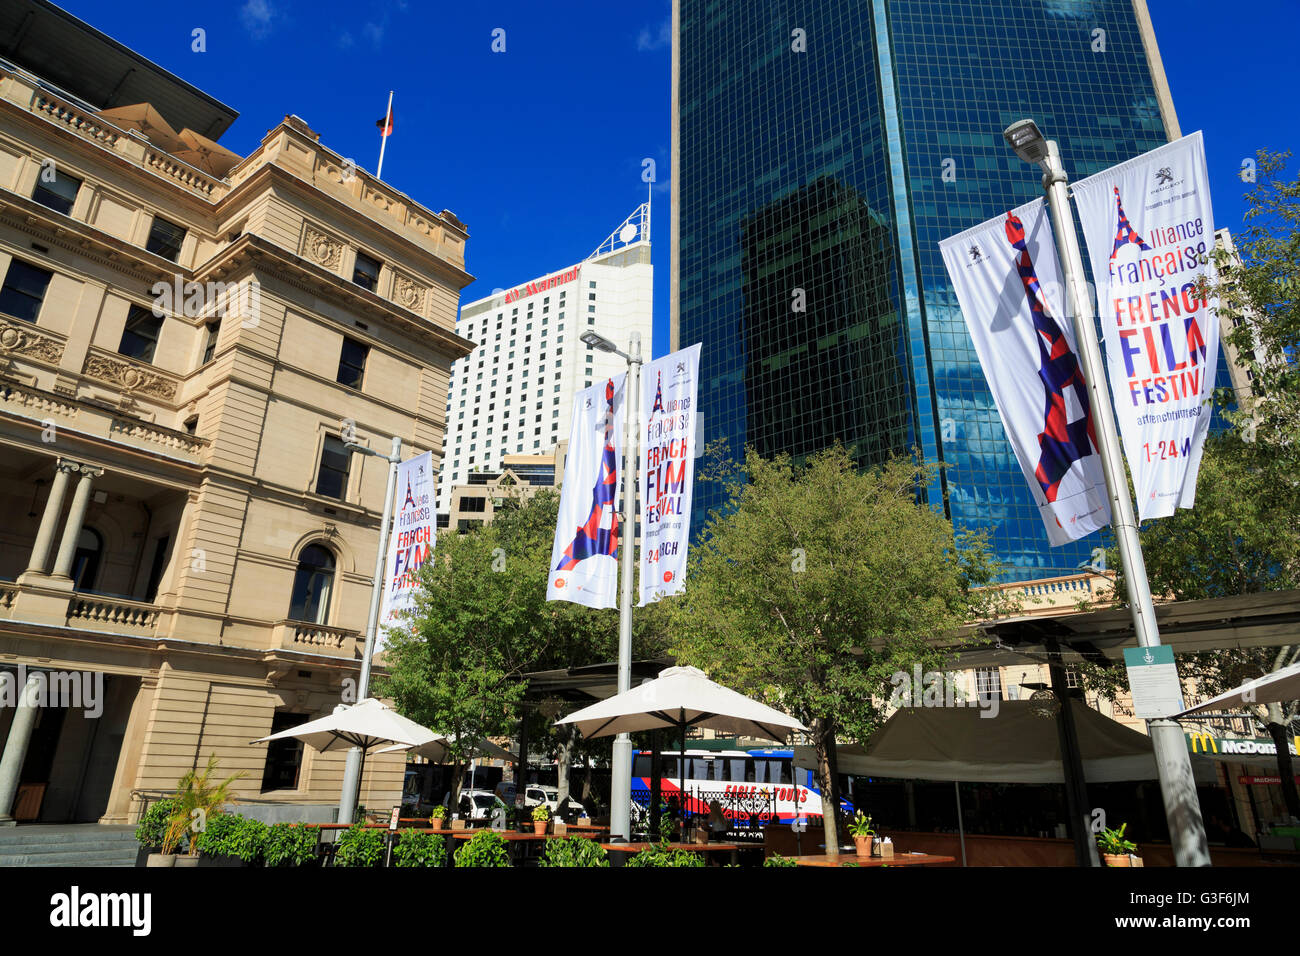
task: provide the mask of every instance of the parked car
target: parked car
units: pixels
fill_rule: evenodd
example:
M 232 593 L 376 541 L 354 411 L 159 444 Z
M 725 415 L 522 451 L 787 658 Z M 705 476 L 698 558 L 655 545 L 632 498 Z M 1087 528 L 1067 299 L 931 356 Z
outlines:
M 558 789 L 547 785 L 529 784 L 525 792 L 525 805 L 530 808 L 545 803 L 553 814 L 557 813 L 559 808 Z M 571 816 L 576 817 L 584 815 L 586 811 L 584 806 L 570 796 L 568 803 L 568 810 Z
M 459 812 L 462 819 L 475 820 L 490 820 L 492 810 L 498 802 L 497 796 L 488 790 L 462 790 L 459 803 Z

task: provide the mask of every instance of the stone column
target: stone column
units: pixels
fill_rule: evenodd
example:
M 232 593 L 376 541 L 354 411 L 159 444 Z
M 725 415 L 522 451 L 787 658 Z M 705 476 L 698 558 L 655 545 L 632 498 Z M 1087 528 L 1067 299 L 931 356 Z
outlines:
M 24 686 L 18 692 L 14 716 L 0 762 L 0 827 L 15 826 L 16 822 L 12 816 L 13 806 L 19 783 L 22 768 L 39 711 L 34 698 L 38 686 L 42 678 L 38 673 L 29 673 Z M 18 675 L 10 675 L 15 681 Z
M 78 464 L 60 457 L 56 463 L 56 472 L 40 523 L 30 560 L 26 572 L 45 575 L 47 573 L 54 537 L 71 473 L 78 470 Z
M 72 504 L 57 556 L 53 577 L 70 578 L 74 556 L 90 500 L 92 480 L 103 473 L 103 469 L 83 464 L 80 468 L 81 475 L 74 493 Z

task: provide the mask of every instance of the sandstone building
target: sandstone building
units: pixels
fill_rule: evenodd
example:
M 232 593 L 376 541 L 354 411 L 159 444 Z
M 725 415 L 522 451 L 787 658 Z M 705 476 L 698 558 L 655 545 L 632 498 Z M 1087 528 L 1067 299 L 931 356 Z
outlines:
M 143 797 L 173 788 L 181 774 L 216 754 L 223 774 L 246 771 L 235 790 L 242 800 L 328 807 L 337 803 L 345 756 L 248 742 L 332 710 L 355 688 L 386 478 L 384 462 L 345 450 L 348 438 L 387 452 L 391 435 L 403 438 L 405 455 L 442 452 L 450 368 L 473 344 L 455 334 L 459 291 L 472 280 L 464 270 L 467 229 L 450 211 L 435 212 L 346 162 L 297 117 L 287 117 L 245 158 L 215 144 L 236 113 L 56 7 L 38 1 L 6 5 L 6 17 L 26 12 L 21 31 L 0 52 L 0 499 L 0 667 L 5 687 L 35 690 L 101 673 L 100 712 L 52 699 L 35 708 L 0 707 L 0 820 L 132 822 Z M 386 807 L 400 799 L 403 759 L 369 757 L 360 803 Z

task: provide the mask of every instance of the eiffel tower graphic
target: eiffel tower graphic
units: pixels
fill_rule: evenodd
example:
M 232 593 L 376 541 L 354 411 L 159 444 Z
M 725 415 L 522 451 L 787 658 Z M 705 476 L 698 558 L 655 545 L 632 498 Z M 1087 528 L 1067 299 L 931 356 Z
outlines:
M 612 380 L 607 380 L 605 392 L 606 407 L 604 423 L 604 444 L 599 473 L 592 494 L 592 505 L 588 518 L 576 530 L 574 538 L 564 551 L 564 556 L 554 569 L 558 571 L 572 570 L 585 558 L 597 555 L 616 557 L 618 548 L 618 516 L 613 507 L 618 478 L 617 471 L 617 458 L 613 442 L 613 410 L 614 388 Z M 611 514 L 610 528 L 600 528 L 601 522 L 607 506 Z
M 1122 202 L 1118 188 L 1114 187 L 1117 209 L 1117 228 L 1111 257 L 1112 261 L 1123 246 L 1130 243 L 1137 245 L 1142 250 L 1151 251 L 1151 247 L 1141 238 L 1131 225 L 1123 209 Z

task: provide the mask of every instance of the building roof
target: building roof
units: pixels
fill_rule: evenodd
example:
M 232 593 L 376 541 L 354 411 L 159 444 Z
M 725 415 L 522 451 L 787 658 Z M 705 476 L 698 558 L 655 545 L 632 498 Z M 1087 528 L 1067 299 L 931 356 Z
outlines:
M 211 139 L 218 139 L 238 117 L 238 112 L 46 0 L 6 0 L 0 7 L 0 56 L 99 110 L 146 102 L 152 104 L 175 129 L 188 128 Z

